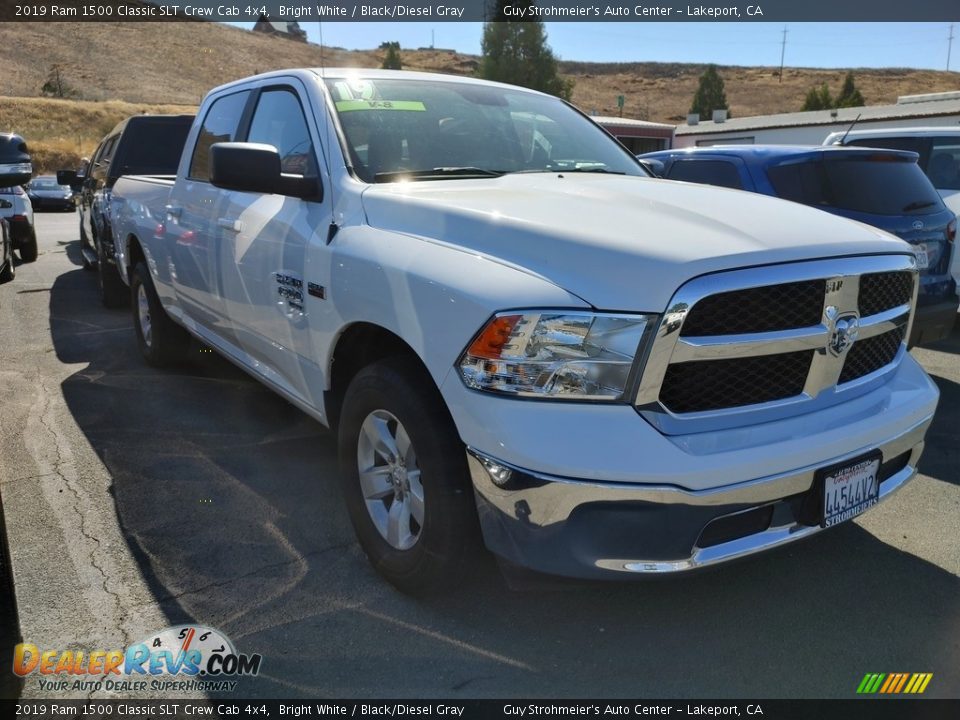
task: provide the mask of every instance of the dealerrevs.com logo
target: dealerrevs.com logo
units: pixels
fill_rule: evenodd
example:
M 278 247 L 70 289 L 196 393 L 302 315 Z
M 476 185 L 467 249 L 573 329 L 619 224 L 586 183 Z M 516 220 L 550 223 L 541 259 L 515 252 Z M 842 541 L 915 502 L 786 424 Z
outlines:
M 43 649 L 31 643 L 22 643 L 15 646 L 13 671 L 21 677 L 36 675 L 42 691 L 86 691 L 103 690 L 124 692 L 146 690 L 175 691 L 233 691 L 237 684 L 236 677 L 258 675 L 261 663 L 262 655 L 238 653 L 230 639 L 218 630 L 204 626 L 183 625 L 168 628 L 122 650 L 67 650 Z

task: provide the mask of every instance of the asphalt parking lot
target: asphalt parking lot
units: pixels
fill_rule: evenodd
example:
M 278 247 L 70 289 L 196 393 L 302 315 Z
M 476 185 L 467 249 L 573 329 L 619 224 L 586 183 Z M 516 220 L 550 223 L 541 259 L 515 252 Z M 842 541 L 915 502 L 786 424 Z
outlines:
M 324 428 L 213 354 L 195 346 L 190 363 L 172 372 L 146 367 L 137 353 L 128 311 L 106 311 L 97 301 L 94 275 L 81 270 L 76 215 L 37 214 L 41 256 L 0 289 L 0 483 L 23 639 L 46 648 L 119 648 L 170 625 L 194 622 L 220 629 L 243 651 L 263 655 L 261 676 L 244 680 L 236 694 L 246 697 L 741 697 L 851 697 L 866 672 L 931 672 L 930 697 L 960 697 L 960 331 L 935 348 L 913 351 L 941 388 L 941 401 L 917 479 L 892 499 L 852 522 L 788 548 L 698 575 L 638 583 L 546 585 L 511 591 L 489 558 L 473 569 L 467 582 L 448 598 L 421 602 L 399 594 L 375 575 L 354 541 L 338 486 L 334 441 Z M 47 697 L 32 676 L 23 687 L 24 697 Z

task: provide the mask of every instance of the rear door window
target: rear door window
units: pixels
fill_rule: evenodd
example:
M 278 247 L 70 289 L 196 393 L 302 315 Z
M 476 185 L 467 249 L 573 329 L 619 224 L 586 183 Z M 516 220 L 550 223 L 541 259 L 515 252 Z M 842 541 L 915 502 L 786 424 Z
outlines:
M 112 155 L 115 144 L 118 136 L 115 135 L 104 140 L 94 160 L 91 171 L 91 175 L 95 178 L 102 179 L 105 177 Z
M 960 137 L 938 137 L 933 139 L 930 158 L 927 167 L 927 174 L 936 189 L 951 190 L 960 190 Z
M 768 169 L 768 176 L 779 197 L 817 207 L 826 207 L 877 215 L 928 214 L 942 209 L 942 204 L 936 191 L 915 163 L 895 160 L 852 158 L 832 160 L 814 160 L 775 166 Z
M 690 160 L 678 160 L 670 168 L 666 176 L 671 180 L 686 181 L 707 184 L 735 189 L 744 189 L 739 172 L 735 164 L 725 160 L 708 160 L 692 159 Z
M 250 91 L 243 91 L 234 94 L 223 96 L 214 101 L 207 112 L 192 155 L 188 176 L 195 180 L 210 181 L 209 150 L 213 144 L 221 142 L 231 142 L 235 140 Z

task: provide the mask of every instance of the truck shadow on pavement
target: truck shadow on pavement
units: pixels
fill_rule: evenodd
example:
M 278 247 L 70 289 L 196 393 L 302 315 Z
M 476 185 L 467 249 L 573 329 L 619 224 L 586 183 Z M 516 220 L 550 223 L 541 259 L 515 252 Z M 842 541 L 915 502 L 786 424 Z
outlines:
M 236 697 L 671 697 L 852 697 L 865 672 L 934 672 L 928 696 L 960 694 L 956 638 L 960 636 L 960 578 L 936 565 L 884 543 L 853 522 L 777 552 L 693 576 L 640 583 L 594 583 L 526 592 L 509 591 L 490 558 L 483 559 L 450 596 L 422 602 L 398 594 L 372 571 L 356 544 L 341 498 L 334 440 L 321 426 L 212 353 L 195 345 L 190 362 L 173 371 L 152 370 L 139 358 L 128 313 L 101 309 L 92 276 L 77 270 L 59 276 L 50 296 L 51 332 L 61 362 L 87 364 L 61 384 L 70 412 L 109 472 L 119 526 L 169 624 L 194 621 L 223 630 L 241 651 L 263 655 L 261 676 L 242 680 Z M 929 452 L 956 437 L 943 429 L 931 434 Z

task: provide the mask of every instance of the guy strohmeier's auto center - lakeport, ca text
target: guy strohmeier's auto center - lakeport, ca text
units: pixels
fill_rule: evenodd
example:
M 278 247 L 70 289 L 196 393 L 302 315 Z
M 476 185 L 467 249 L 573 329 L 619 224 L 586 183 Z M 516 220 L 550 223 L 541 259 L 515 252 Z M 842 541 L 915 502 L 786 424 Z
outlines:
M 509 19 L 608 19 L 688 17 L 719 18 L 763 17 L 761 5 L 731 6 L 680 5 L 584 5 L 580 6 L 522 5 L 504 7 L 504 18 Z M 15 17 L 60 19 L 67 18 L 117 18 L 134 19 L 157 18 L 202 18 L 206 19 L 255 18 L 268 10 L 265 6 L 237 5 L 199 6 L 166 3 L 155 6 L 140 6 L 86 4 L 82 6 L 51 4 L 16 5 Z M 270 9 L 276 18 L 302 20 L 385 18 L 438 18 L 465 19 L 466 7 L 441 4 L 406 5 L 402 4 L 350 4 L 345 5 L 331 4 L 297 5 L 283 5 Z

